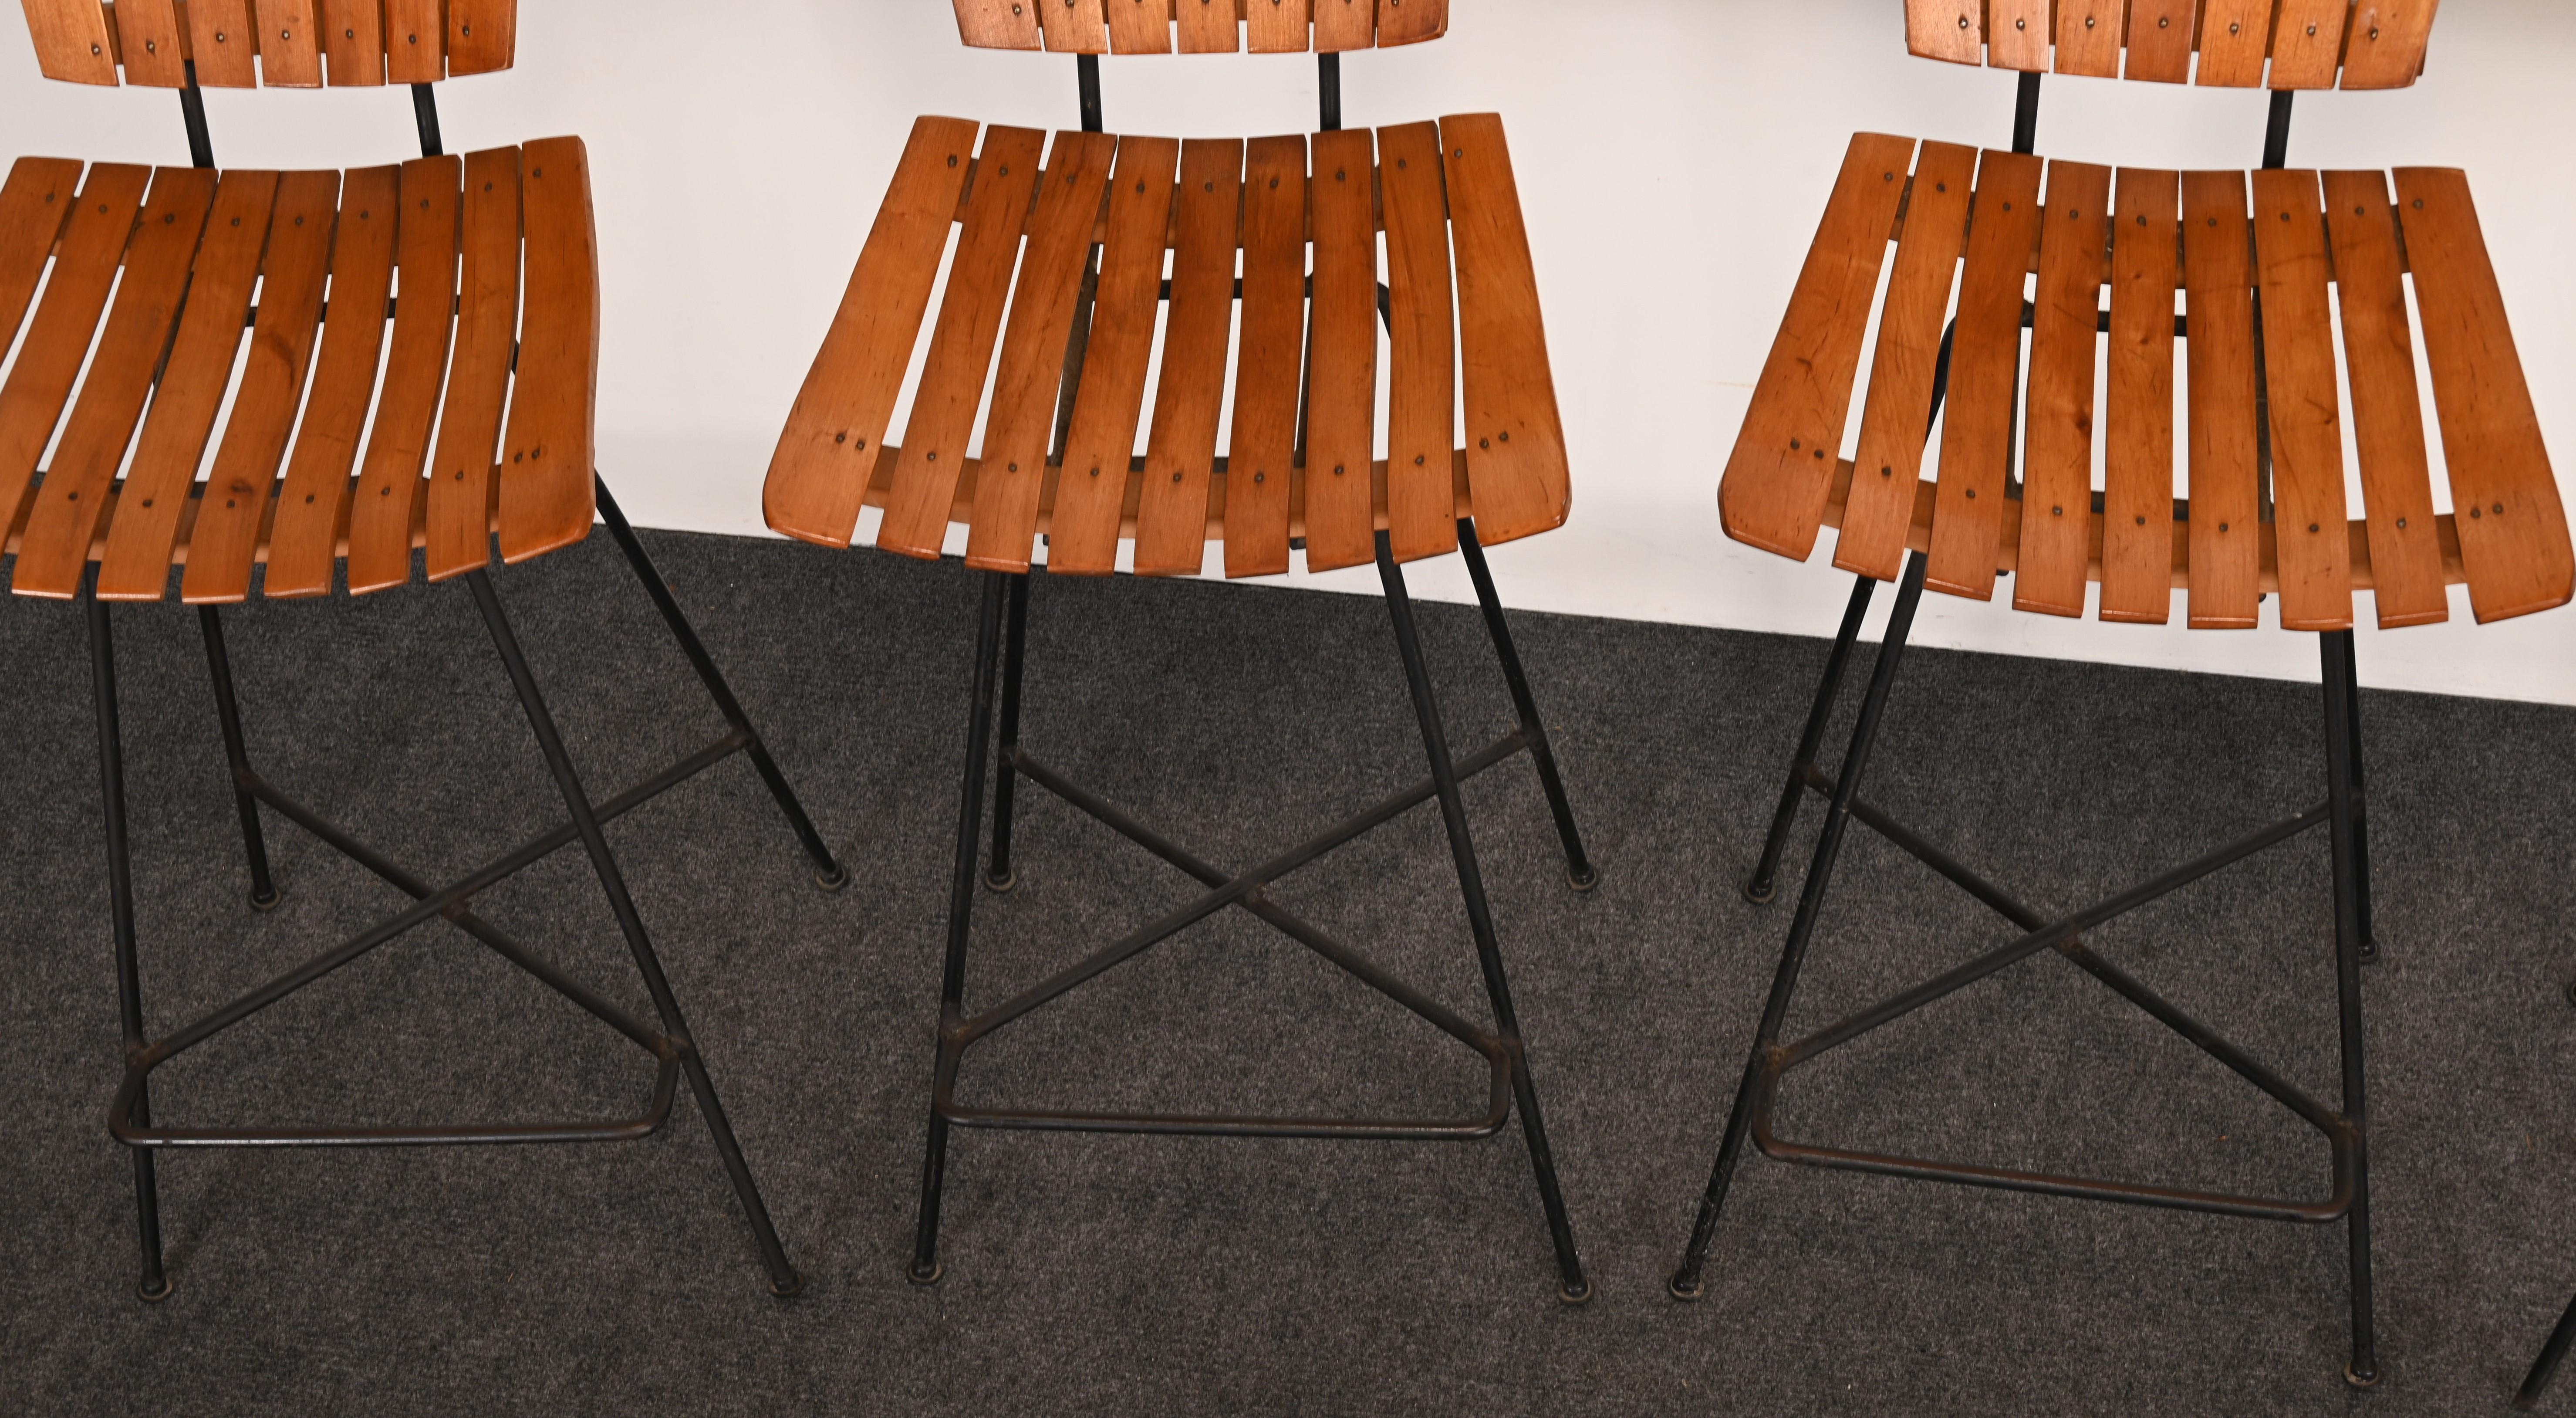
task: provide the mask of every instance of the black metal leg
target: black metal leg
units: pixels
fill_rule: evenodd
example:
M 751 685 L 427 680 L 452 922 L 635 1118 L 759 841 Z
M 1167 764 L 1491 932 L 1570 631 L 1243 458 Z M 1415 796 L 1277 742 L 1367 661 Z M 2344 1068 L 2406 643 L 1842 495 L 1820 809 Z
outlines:
M 1032 582 L 1040 572 L 1034 569 L 1026 575 L 1013 577 L 1009 592 L 1000 715 L 1000 733 L 996 748 L 992 841 L 984 881 L 995 892 L 1007 892 L 1017 884 L 1011 854 L 1017 776 L 1012 759 L 1019 742 L 1019 725 L 1027 614 Z
M 961 1023 L 967 945 L 970 931 L 984 792 L 987 743 L 993 728 L 995 664 L 1000 642 L 1007 573 L 985 573 L 980 605 L 964 775 L 942 982 L 941 1025 L 943 1036 Z M 943 1273 L 937 1254 L 939 1215 L 949 1123 L 933 1104 L 927 1136 L 915 1253 L 907 1274 L 918 1284 L 935 1283 Z M 943 1048 L 941 1068 L 948 1067 Z
M 2576 1300 L 2571 1300 L 2524 1379 L 2515 1399 L 2516 1406 L 2527 1409 L 2535 1405 L 2548 1388 L 2572 1343 L 2576 1343 Z
M 92 663 L 101 774 L 102 805 L 122 1037 L 129 1056 L 145 1046 L 127 825 L 117 687 L 109 606 L 95 595 L 95 570 L 85 598 Z M 173 1289 L 163 1265 L 154 1159 L 148 1149 L 131 1148 L 141 1262 L 137 1294 L 148 1302 L 166 1299 Z M 139 1093 L 133 1116 L 148 1126 L 148 1098 Z
M 817 884 L 830 891 L 846 886 L 850 877 L 821 837 L 708 651 L 704 646 L 603 481 L 595 473 L 594 482 L 599 509 L 612 536 L 715 704 L 734 730 L 749 738 L 745 750 L 814 866 Z
M 664 1026 L 680 1051 L 684 1072 L 744 1210 L 770 1274 L 770 1289 L 782 1297 L 795 1294 L 803 1283 L 786 1256 L 711 1081 L 594 812 L 486 573 L 479 569 L 467 574 L 467 581 L 573 821 Z
M 1776 875 L 1805 794 L 1807 773 L 1815 762 L 1838 699 L 1841 683 L 1873 596 L 1876 582 L 1868 576 L 1856 576 L 1852 595 L 1813 702 L 1761 857 L 1743 892 L 1749 901 L 1766 905 L 1776 896 Z
M 2361 957 L 2365 963 L 2376 961 L 2377 953 L 2371 902 L 2371 883 L 2367 837 L 2368 817 L 2360 700 L 2357 672 L 2357 656 L 2347 651 L 2344 662 L 2348 722 L 2349 769 L 2353 796 L 2353 847 L 2358 877 L 2358 921 Z
M 1495 648 L 1522 732 L 1529 736 L 1532 760 L 1558 830 L 1566 857 L 1568 881 L 1576 891 L 1588 891 L 1598 884 L 1599 872 L 1588 859 L 1563 785 L 1542 718 L 1539 714 L 1471 518 L 1459 518 L 1457 525 L 1460 548 L 1476 590 L 1490 638 Z
M 230 777 L 233 783 L 251 880 L 250 905 L 262 912 L 276 908 L 282 898 L 271 877 L 257 799 L 250 786 L 255 779 L 247 757 L 227 650 L 218 609 L 212 605 L 199 606 L 199 624 L 206 651 Z
M 1512 1086 L 1560 1270 L 1560 1297 L 1570 1303 L 1584 1303 L 1592 1293 L 1579 1259 L 1541 1116 L 1456 776 L 1401 571 L 1393 557 L 1387 532 L 1376 534 L 1376 558 L 1475 942 L 1499 1033 L 1513 1044 Z
M 2378 1381 L 2373 1320 L 2368 1174 L 2368 1130 L 2360 983 L 2362 902 L 2366 888 L 2357 849 L 2357 793 L 2352 771 L 2356 755 L 2352 734 L 2353 635 L 2348 630 L 2320 635 L 2325 709 L 2335 902 L 2343 1117 L 2353 1132 L 2352 1178 L 2353 1198 L 2346 1222 L 2351 1310 L 2351 1357 L 2345 1376 L 2355 1387 L 2366 1387 Z
M 1926 569 L 1924 554 L 1910 554 L 1885 636 L 1841 767 L 1788 937 L 1690 1237 L 1668 1289 L 1678 1298 L 1694 1301 L 1704 1293 L 1702 1270 L 1733 1174 L 1741 1158 L 1756 1097 L 1763 1086 L 1764 1067 L 1782 1029 L 1827 887 L 1922 593 Z M 1854 621 L 1863 601 L 1856 595 Z

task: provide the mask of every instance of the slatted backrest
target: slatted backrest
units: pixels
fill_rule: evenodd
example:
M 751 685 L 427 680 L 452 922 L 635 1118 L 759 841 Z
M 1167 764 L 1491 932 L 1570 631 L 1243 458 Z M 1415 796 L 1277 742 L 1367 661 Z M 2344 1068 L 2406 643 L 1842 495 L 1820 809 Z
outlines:
M 1098 54 L 1341 52 L 1422 42 L 1442 37 L 1447 28 L 1449 0 L 953 0 L 963 43 L 973 47 Z
M 1045 134 L 993 127 L 934 117 L 917 122 L 831 330 L 789 418 L 764 489 L 768 524 L 801 540 L 848 546 L 868 505 L 883 508 L 878 547 L 935 557 L 963 521 L 969 565 L 1024 571 L 1042 531 L 1052 571 L 1108 573 L 1129 536 L 1140 573 L 1196 573 L 1217 538 L 1230 576 L 1285 572 L 1299 535 L 1311 570 L 1369 562 L 1381 529 L 1401 560 L 1450 551 L 1463 515 L 1492 543 L 1557 527 L 1570 508 L 1568 467 L 1525 230 L 1499 119 L 1467 115 L 1399 127 L 1231 142 L 1058 134 L 1039 169 Z M 1078 328 L 1084 366 L 1072 406 L 1057 423 L 1068 342 Z M 1086 317 L 1080 302 L 1084 262 L 1097 250 L 1096 294 Z M 1231 335 L 1234 417 L 1219 457 Z M 894 416 L 909 381 L 913 407 L 898 436 Z M 946 257 L 946 297 L 934 317 L 929 305 Z
M 199 603 L 243 600 L 263 559 L 271 596 L 323 595 L 344 555 L 353 591 L 404 584 L 420 548 L 434 580 L 490 564 L 496 532 L 503 560 L 520 560 L 586 536 L 593 513 L 591 442 L 599 325 L 586 156 L 579 140 L 564 138 L 347 174 L 155 169 L 22 158 L 0 186 L 0 348 L 17 347 L 0 381 L 0 525 L 12 527 L 13 591 L 69 597 L 95 560 L 101 597 L 158 600 L 183 561 L 182 597 Z
M 41 71 L 46 78 L 105 86 L 125 83 L 183 88 L 190 63 L 202 87 L 307 87 L 429 82 L 508 69 L 514 61 L 517 0 L 106 0 L 22 0 Z
M 1823 526 L 1839 526 L 1837 564 L 1892 580 L 1908 548 L 1928 554 L 1927 585 L 1983 600 L 2009 571 L 2018 608 L 2080 616 L 2096 580 L 2104 620 L 2163 623 L 2179 587 L 2193 627 L 2250 628 L 2273 593 L 2285 627 L 2318 630 L 2350 627 L 2356 589 L 2372 589 L 2383 628 L 2444 620 L 2447 585 L 2464 583 L 2481 622 L 2552 608 L 2576 595 L 2576 550 L 2465 178 L 2447 169 L 2370 172 L 2160 172 L 2057 163 L 1982 153 L 1971 195 L 1966 150 L 1863 133 L 1854 139 L 1720 485 L 1722 522 L 1735 539 L 1803 560 Z M 1955 332 L 1938 438 L 1925 427 L 1935 347 L 1955 290 Z M 1881 330 L 1853 463 L 1838 460 L 1873 313 Z M 2025 277 L 2037 273 L 2019 446 L 2013 444 Z M 2438 513 L 2426 436 L 2437 425 L 2454 509 Z M 2435 407 L 2420 407 L 2416 327 Z M 2107 403 L 2096 409 L 2096 360 L 2107 360 Z M 2362 497 L 2347 496 L 2347 446 Z M 1878 298 L 1891 245 L 1896 267 Z
M 2015 70 L 2233 87 L 2382 89 L 2412 86 L 2423 69 L 2429 35 L 2440 0 L 1904 0 L 1908 48 L 1918 56 Z

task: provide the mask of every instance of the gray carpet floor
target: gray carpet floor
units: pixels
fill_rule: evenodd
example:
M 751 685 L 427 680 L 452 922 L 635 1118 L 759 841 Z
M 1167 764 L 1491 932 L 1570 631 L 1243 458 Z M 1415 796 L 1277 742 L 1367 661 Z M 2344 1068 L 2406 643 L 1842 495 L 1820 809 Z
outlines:
M 952 1150 L 941 1286 L 907 1284 L 976 594 L 962 569 L 772 543 L 654 534 L 656 555 L 857 881 L 821 893 L 748 765 L 731 761 L 609 829 L 809 1293 L 772 1300 L 704 1127 L 686 1101 L 650 1141 L 583 1148 L 191 1154 L 162 1168 L 173 1299 L 137 1303 L 127 1158 L 101 1127 L 120 1067 L 86 653 L 73 607 L 0 602 L 0 1035 L 0 1412 L 1184 1412 L 2457 1414 L 2499 1410 L 2576 1279 L 2576 931 L 2576 713 L 2379 692 L 2366 695 L 2380 962 L 2367 977 L 2383 1386 L 2345 1391 L 2343 1233 L 1745 1164 L 1697 1306 L 1663 1293 L 1790 914 L 1740 897 L 1825 645 L 1807 640 L 1529 615 L 1514 621 L 1604 883 L 1570 893 L 1540 793 L 1520 762 L 1473 781 L 1466 795 L 1596 1301 L 1562 1308 L 1522 1142 L 1364 1144 L 961 1133 Z M 1033 751 L 1225 865 L 1251 863 L 1423 771 L 1384 608 L 1372 598 L 1067 578 L 1036 587 L 1026 740 Z M 2047 911 L 2069 910 L 2323 795 L 2313 687 L 1917 650 L 1896 695 L 1871 794 Z M 1785 1090 L 1784 1135 L 2180 1184 L 2323 1192 L 2326 1149 L 2290 1117 L 2060 960 L 2043 956 L 1816 1063 Z M 228 617 L 254 757 L 282 784 L 426 877 L 444 880 L 556 820 L 560 806 L 464 590 L 453 587 L 240 611 Z M 1220 916 L 993 1039 L 967 1060 L 966 1098 L 1033 1105 L 1451 1114 L 1481 1106 L 1479 1061 L 1254 920 Z M 641 1106 L 651 1071 L 635 1050 L 443 924 L 416 932 L 170 1065 L 154 1084 L 161 1119 L 199 1123 L 609 1117 Z M 147 1015 L 164 1031 L 401 906 L 399 895 L 272 817 L 283 908 L 251 913 L 193 618 L 163 606 L 118 614 Z M 2324 1097 L 2336 1085 L 2326 843 L 2316 834 L 2100 930 L 2097 946 Z M 722 730 L 605 537 L 495 578 L 598 797 Z M 1193 885 L 1055 800 L 1029 795 L 1017 892 L 979 895 L 969 997 L 988 1002 L 1196 893 Z M 1485 1004 L 1436 813 L 1426 808 L 1277 887 L 1279 900 L 1474 1016 Z M 1812 1026 L 2012 937 L 2012 929 L 1865 832 L 1849 848 L 1791 1024 Z M 640 1011 L 646 1002 L 588 866 L 571 850 L 483 897 L 481 912 Z M 1509 708 L 1472 609 L 1424 606 L 1427 648 L 1462 746 L 1508 728 Z

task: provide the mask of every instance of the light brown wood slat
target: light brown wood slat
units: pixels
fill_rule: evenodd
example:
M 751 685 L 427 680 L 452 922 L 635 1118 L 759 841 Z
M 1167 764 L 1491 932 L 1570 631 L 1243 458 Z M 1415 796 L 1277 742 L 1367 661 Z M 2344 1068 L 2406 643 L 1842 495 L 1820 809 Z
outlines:
M 1445 116 L 1440 123 L 1447 159 L 1458 302 L 1467 466 L 1476 532 L 1487 546 L 1554 529 L 1570 512 L 1570 474 L 1528 240 L 1503 126 L 1496 114 Z
M 122 0 L 113 10 L 125 80 L 130 84 L 171 88 L 184 87 L 186 63 L 184 33 L 174 0 Z
M 152 171 L 146 167 L 103 163 L 92 167 L 63 229 L 52 273 L 0 393 L 0 528 L 17 525 L 37 463 L 52 438 L 94 337 Z M 67 181 L 42 184 L 51 192 L 69 190 Z M 38 249 L 34 257 L 41 268 L 45 253 Z
M 1377 45 L 1382 48 L 1434 40 L 1445 34 L 1448 22 L 1448 0 L 1378 0 L 1377 29 Z
M 387 50 L 385 42 L 383 7 L 375 0 L 321 0 L 322 47 L 326 62 L 328 83 L 336 87 L 385 85 Z
M 184 307 L 106 531 L 106 541 L 96 591 L 104 599 L 160 600 L 166 592 L 178 528 L 237 360 L 275 201 L 278 173 L 236 170 L 222 175 L 185 291 Z
M 1159 290 L 1172 217 L 1179 143 L 1169 138 L 1120 138 L 1109 191 L 1107 224 L 1081 382 L 1064 446 L 1048 541 L 1048 570 L 1080 574 L 1106 574 L 1114 570 L 1133 457 L 1160 309 Z
M 1183 53 L 1235 53 L 1243 47 L 1242 25 L 1235 5 L 1217 0 L 1177 0 L 1174 6 L 1179 50 Z
M 376 389 L 388 326 L 383 312 L 392 286 L 398 239 L 400 169 L 391 166 L 350 171 L 344 178 L 332 241 L 328 306 L 312 376 L 312 386 L 280 490 L 262 590 L 271 599 L 326 595 L 332 587 L 341 530 L 349 520 L 350 478 Z
M 2564 509 L 2465 175 L 2453 169 L 2402 168 L 2395 170 L 2399 223 L 2412 270 L 2473 612 L 2481 624 L 2565 604 L 2576 574 Z
M 1960 293 L 1951 375 L 1944 414 L 1934 518 L 1927 556 L 1926 587 L 1979 600 L 1991 599 L 2000 558 L 2005 495 L 2013 453 L 2011 439 L 2021 353 L 2021 309 L 2031 252 L 2039 245 L 2042 162 L 2034 156 L 1989 150 L 1982 154 Z
M 111 86 L 119 82 L 107 12 L 94 0 L 22 0 L 41 75 L 54 80 Z
M 2274 36 L 2268 86 L 2274 90 L 2329 89 L 2335 87 L 2351 0 L 2280 0 Z
M 384 0 L 385 42 L 388 78 L 395 83 L 437 82 L 446 78 L 442 39 L 444 26 L 441 0 Z
M 2127 0 L 2057 0 L 2056 70 L 2062 74 L 2114 78 L 2119 74 Z
M 595 423 L 600 327 L 597 244 L 586 146 L 578 137 L 556 137 L 525 143 L 521 153 L 524 247 L 519 348 L 500 472 L 498 536 L 501 559 L 511 565 L 584 539 L 591 529 L 596 509 Z
M 2352 91 L 2410 87 L 2419 77 L 2425 61 L 2430 29 L 2440 0 L 2362 0 L 2353 10 L 2341 87 Z
M 1307 52 L 1311 43 L 1309 0 L 1245 0 L 1247 48 L 1252 53 Z
M 828 334 L 795 401 L 763 485 L 763 510 L 768 526 L 786 535 L 835 547 L 848 546 L 914 350 L 969 172 L 978 125 L 954 118 L 923 117 L 916 121 Z
M 1109 49 L 1102 0 L 1030 0 L 1037 8 L 1046 49 L 1053 53 L 1105 54 Z
M 955 0 L 955 9 L 962 42 L 969 47 L 1032 50 L 1040 49 L 1039 18 L 1030 7 L 1041 0 Z
M 1028 568 L 1049 480 L 1048 459 L 1073 321 L 1102 209 L 1115 140 L 1104 134 L 1059 132 L 1040 184 L 994 376 L 982 442 L 982 468 L 974 487 L 966 564 L 986 570 L 1024 571 Z M 1084 477 L 1114 482 L 1122 495 L 1131 453 L 1122 447 L 1096 465 L 1060 468 L 1058 478 Z
M 207 87 L 249 88 L 259 86 L 258 41 L 250 0 L 191 0 L 187 16 L 191 52 L 199 85 Z
M 397 307 L 378 401 L 350 511 L 346 564 L 347 584 L 353 595 L 403 585 L 410 579 L 413 514 L 425 492 L 424 465 L 451 347 L 456 289 L 461 160 L 448 156 L 406 161 L 400 176 Z
M 1120 54 L 1169 53 L 1172 47 L 1172 0 L 1106 0 L 1110 43 L 1113 52 Z
M 1390 313 L 1388 451 L 1385 499 L 1391 553 L 1400 563 L 1446 553 L 1457 547 L 1453 454 L 1456 447 L 1456 339 L 1448 224 L 1444 201 L 1438 125 L 1426 122 L 1379 130 L 1379 166 L 1385 218 Z
M 1138 574 L 1195 574 L 1203 568 L 1215 448 L 1227 380 L 1243 185 L 1244 144 L 1237 140 L 1190 140 L 1182 144 L 1169 308 L 1134 542 L 1134 568 Z
M 2245 173 L 2232 171 L 2183 173 L 2183 267 L 2190 337 L 2187 341 L 2189 440 L 2187 494 L 2190 500 L 2188 617 L 2193 628 L 2251 628 L 2257 624 L 2261 566 L 2253 305 Z
M 1225 570 L 1228 578 L 1283 573 L 1289 569 L 1289 505 L 1305 333 L 1307 142 L 1303 137 L 1257 138 L 1248 143 L 1242 241 L 1242 289 L 1238 365 L 1223 512 Z
M 80 390 L 56 446 L 44 482 L 31 500 L 12 586 L 20 594 L 68 598 L 76 592 L 113 485 L 132 439 L 159 360 L 167 349 L 217 178 L 211 170 L 163 168 L 154 170 L 151 189 L 126 245 L 123 273 Z
M 2190 73 L 2199 0 L 2132 0 L 2129 18 L 2126 76 L 2130 79 L 2172 83 L 2186 83 Z
M 1370 129 L 1318 133 L 1312 138 L 1311 223 L 1313 234 L 1313 288 L 1311 297 L 1304 521 L 1308 570 L 1318 571 L 1368 563 L 1374 560 L 1375 513 L 1371 471 L 1375 439 L 1378 335 L 1376 235 L 1371 187 L 1375 143 Z
M 1973 147 L 1926 141 L 1916 162 L 1905 224 L 1882 313 L 1852 480 L 1834 553 L 1837 568 L 1891 581 L 1902 569 L 1928 430 L 1927 417 L 1945 323 L 1965 246 L 1978 151 Z
M 1988 46 L 1989 61 L 1994 67 L 2026 72 L 2045 72 L 2050 68 L 2052 56 L 2053 0 L 1987 0 Z
M 2256 87 L 2263 83 L 2275 0 L 2204 0 L 2196 82 L 2205 86 Z
M 21 157 L 14 162 L 4 183 L 0 183 L 0 352 L 8 349 L 33 299 L 53 249 L 75 204 L 82 164 L 74 160 Z
M 1905 0 L 1905 16 L 1909 52 L 1917 56 L 1975 65 L 1983 60 L 1982 0 Z
M 1318 53 L 1343 52 L 1373 48 L 1376 42 L 1376 8 L 1379 0 L 1311 0 L 1313 19 L 1313 50 Z
M 2339 391 L 2328 289 L 2330 272 L 2318 177 L 2312 170 L 2269 170 L 2253 173 L 2256 263 L 2260 283 L 2277 568 L 2281 625 L 2290 630 L 2342 630 L 2352 626 L 2352 588 Z
M 2174 465 L 2175 296 L 2180 282 L 2178 231 L 2180 182 L 2175 172 L 2123 168 L 2116 173 L 2105 421 L 2104 527 L 2099 617 L 2106 622 L 2162 624 L 2170 620 L 2176 535 L 2173 517 Z
M 1719 499 L 1723 529 L 1733 539 L 1801 561 L 1809 554 L 1822 519 L 1868 318 L 1914 148 L 1911 140 L 1866 133 L 1854 136 L 1722 477 Z
M 515 56 L 515 22 L 518 0 L 448 0 L 448 67 L 451 75 L 458 76 L 498 72 L 513 67 Z
M 987 130 L 963 211 L 963 225 L 906 430 L 894 466 L 877 542 L 879 548 L 929 559 L 939 555 L 993 357 L 1045 141 L 1041 131 L 995 125 Z
M 2024 488 L 2013 589 L 2015 609 L 2074 617 L 2084 611 L 2091 554 L 2091 485 L 2098 337 L 2102 290 L 2110 274 L 2112 172 L 2100 166 L 2057 161 L 2048 171 L 2024 424 Z
M 2362 171 L 2325 174 L 2327 218 L 2353 400 L 2352 415 L 2361 476 L 2373 594 L 2379 624 L 2384 628 L 2444 621 L 2448 615 L 2446 583 L 2393 206 L 2384 172 Z
M 494 466 L 518 325 L 520 286 L 520 150 L 513 147 L 476 151 L 465 156 L 459 310 L 435 452 L 430 463 L 424 568 L 429 581 L 443 580 L 489 566 L 498 487 Z
M 262 524 L 271 503 L 270 494 L 293 428 L 320 322 L 341 178 L 337 172 L 289 172 L 280 179 L 262 271 L 257 324 L 250 340 L 239 387 L 189 537 L 181 599 L 191 603 L 238 602 L 247 596 Z M 326 582 L 331 559 L 327 546 L 323 564 Z
M 267 85 L 280 87 L 320 87 L 323 81 L 320 23 L 315 0 L 257 0 L 262 77 Z

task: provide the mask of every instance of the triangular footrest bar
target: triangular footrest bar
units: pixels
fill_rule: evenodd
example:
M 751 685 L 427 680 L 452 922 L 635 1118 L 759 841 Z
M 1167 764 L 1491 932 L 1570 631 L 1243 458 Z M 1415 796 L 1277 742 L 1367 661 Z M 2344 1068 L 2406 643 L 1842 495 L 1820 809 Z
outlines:
M 662 1048 L 650 1102 L 645 1113 L 633 1119 L 578 1123 L 480 1123 L 449 1126 L 299 1127 L 232 1129 L 170 1128 L 138 1124 L 133 1120 L 151 1064 L 131 1063 L 110 1110 L 109 1131 L 118 1143 L 140 1148 L 438 1146 L 635 1141 L 651 1135 L 664 1125 L 672 1108 L 685 1047 L 667 1040 Z

